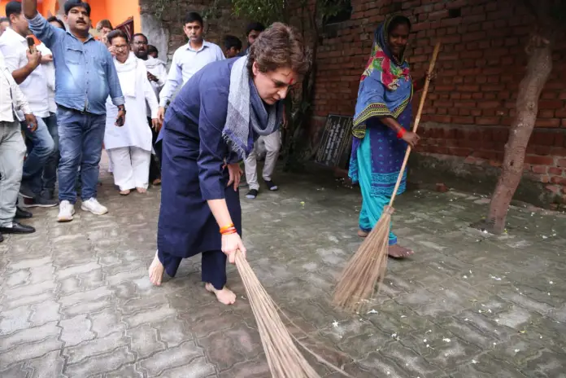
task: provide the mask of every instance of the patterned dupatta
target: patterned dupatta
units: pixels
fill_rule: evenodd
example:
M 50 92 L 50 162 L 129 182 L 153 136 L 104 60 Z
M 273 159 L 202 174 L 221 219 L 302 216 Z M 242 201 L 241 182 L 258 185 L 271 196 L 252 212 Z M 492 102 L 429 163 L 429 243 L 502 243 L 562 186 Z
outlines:
M 370 117 L 390 116 L 397 118 L 403 111 L 412 98 L 412 88 L 409 65 L 403 56 L 398 60 L 392 53 L 388 45 L 388 35 L 387 30 L 391 22 L 396 19 L 399 15 L 390 15 L 375 31 L 372 53 L 360 81 L 360 85 L 354 120 L 353 135 L 361 140 L 365 135 L 366 127 L 365 123 Z

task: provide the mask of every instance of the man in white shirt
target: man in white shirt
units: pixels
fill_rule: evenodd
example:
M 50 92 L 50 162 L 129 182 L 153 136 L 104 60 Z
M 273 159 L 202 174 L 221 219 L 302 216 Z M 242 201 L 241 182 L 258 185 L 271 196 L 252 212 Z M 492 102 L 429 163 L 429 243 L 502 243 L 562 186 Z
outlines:
M 26 151 L 26 147 L 22 137 L 20 123 L 14 113 L 16 109 L 23 113 L 28 127 L 32 129 L 37 127 L 36 120 L 31 111 L 28 102 L 13 78 L 11 73 L 6 66 L 2 55 L 0 52 L 0 242 L 4 240 L 2 234 L 10 233 L 15 234 L 31 233 L 36 232 L 34 228 L 14 221 L 16 213 L 16 203 L 22 178 L 23 166 L 23 161 Z
M 186 16 L 184 22 L 184 31 L 190 41 L 185 45 L 180 47 L 174 54 L 173 59 L 167 80 L 164 87 L 160 93 L 160 100 L 159 119 L 163 121 L 165 111 L 165 107 L 171 99 L 179 86 L 185 84 L 195 73 L 208 64 L 216 61 L 225 59 L 222 49 L 218 45 L 208 42 L 203 39 L 203 27 L 204 23 L 202 18 L 197 12 L 189 12 Z
M 25 205 L 29 207 L 35 206 L 46 207 L 56 206 L 58 201 L 41 196 L 43 189 L 42 175 L 47 162 L 53 156 L 55 145 L 49 130 L 49 124 L 52 129 L 56 128 L 56 119 L 50 116 L 49 107 L 49 98 L 47 80 L 43 68 L 40 64 L 42 54 L 37 51 L 30 53 L 26 36 L 31 35 L 27 20 L 23 14 L 21 3 L 13 1 L 6 5 L 6 14 L 10 21 L 10 27 L 0 36 L 0 50 L 3 54 L 7 68 L 11 71 L 15 82 L 20 85 L 21 90 L 29 101 L 30 108 L 37 119 L 38 128 L 34 133 L 29 128 L 24 128 L 27 139 L 31 141 L 32 147 L 25 161 L 23 171 L 23 177 L 19 193 L 25 198 Z
M 136 33 L 132 39 L 132 50 L 136 57 L 144 62 L 147 70 L 147 77 L 153 88 L 158 100 L 159 100 L 159 94 L 165 84 L 167 77 L 167 72 L 165 64 L 161 61 L 148 55 L 148 39 L 143 33 Z M 152 143 L 155 154 L 152 154 L 152 159 L 150 165 L 150 174 L 149 180 L 154 185 L 159 185 L 161 181 L 160 159 L 161 155 L 160 145 L 155 145 L 159 130 L 152 127 Z M 148 105 L 147 110 L 148 125 L 152 125 L 151 116 L 151 111 Z

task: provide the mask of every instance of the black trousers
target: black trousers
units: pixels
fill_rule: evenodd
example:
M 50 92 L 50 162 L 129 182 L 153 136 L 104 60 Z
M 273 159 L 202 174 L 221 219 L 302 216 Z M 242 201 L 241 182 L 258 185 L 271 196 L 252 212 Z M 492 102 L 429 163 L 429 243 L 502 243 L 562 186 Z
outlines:
M 208 251 L 200 253 L 202 254 L 201 261 L 202 281 L 206 283 L 211 283 L 215 289 L 220 290 L 226 285 L 227 279 L 226 268 L 227 256 L 221 251 Z M 166 253 L 159 250 L 158 253 L 158 257 L 160 261 L 164 266 L 166 272 L 170 277 L 174 277 L 183 258 Z

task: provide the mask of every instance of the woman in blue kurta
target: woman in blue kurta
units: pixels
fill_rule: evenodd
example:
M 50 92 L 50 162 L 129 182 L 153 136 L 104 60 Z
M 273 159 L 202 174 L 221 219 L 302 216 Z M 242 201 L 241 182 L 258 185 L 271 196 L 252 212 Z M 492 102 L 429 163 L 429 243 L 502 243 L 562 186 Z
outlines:
M 414 86 L 410 74 L 409 65 L 404 58 L 404 53 L 410 32 L 411 23 L 405 16 L 391 15 L 377 29 L 375 33 L 372 54 L 361 79 L 355 113 L 353 132 L 354 136 L 349 174 L 353 181 L 359 183 L 362 191 L 362 205 L 359 221 L 359 235 L 364 238 L 375 225 L 381 216 L 384 206 L 388 205 L 397 180 L 408 144 L 414 147 L 420 138 L 410 130 L 412 114 L 411 102 L 413 91 L 423 87 L 425 78 L 421 79 Z M 389 255 L 398 258 L 407 257 L 414 252 L 398 245 L 397 237 L 391 232 L 389 238 Z M 406 173 L 397 193 L 401 194 L 405 191 Z
M 285 24 L 276 23 L 264 32 L 253 45 L 248 56 L 209 64 L 192 77 L 182 89 L 168 110 L 160 137 L 163 141 L 162 192 L 158 231 L 158 251 L 149 271 L 151 282 L 160 286 L 164 270 L 170 276 L 174 276 L 182 259 L 202 252 L 202 279 L 207 290 L 216 294 L 219 301 L 226 304 L 233 304 L 237 296 L 226 287 L 226 258 L 233 262 L 236 251 L 247 252 L 240 236 L 242 231 L 238 186 L 242 172 L 238 163 L 252 150 L 254 141 L 260 136 L 272 134 L 280 126 L 282 115 L 282 102 L 291 86 L 305 73 L 308 65 L 301 37 Z

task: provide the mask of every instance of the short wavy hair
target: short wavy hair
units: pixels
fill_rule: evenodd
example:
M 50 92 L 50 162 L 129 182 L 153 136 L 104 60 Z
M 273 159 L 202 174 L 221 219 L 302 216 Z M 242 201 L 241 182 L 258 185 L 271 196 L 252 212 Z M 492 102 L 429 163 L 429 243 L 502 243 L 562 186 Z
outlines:
M 282 68 L 290 68 L 300 76 L 304 76 L 310 68 L 310 60 L 305 49 L 303 39 L 300 34 L 294 28 L 278 22 L 273 24 L 259 35 L 255 42 L 250 46 L 248 64 L 248 68 L 251 76 L 253 76 L 253 63 L 256 62 L 260 71 L 264 73 L 276 70 Z
M 125 40 L 126 44 L 129 44 L 130 42 L 128 36 L 125 32 L 120 29 L 116 29 L 112 31 L 107 35 L 108 44 L 112 44 L 112 40 L 116 38 L 122 38 Z

